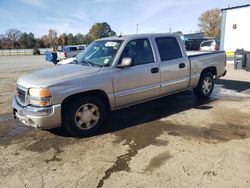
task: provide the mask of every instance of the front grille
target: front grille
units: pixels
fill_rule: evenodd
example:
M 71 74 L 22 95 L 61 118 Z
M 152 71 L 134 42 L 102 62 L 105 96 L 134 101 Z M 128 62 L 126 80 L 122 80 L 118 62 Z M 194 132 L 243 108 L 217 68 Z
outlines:
M 17 94 L 16 92 L 18 102 L 23 105 L 25 104 L 26 100 L 27 89 L 23 88 L 19 86 L 17 86 L 16 91 L 17 89 Z

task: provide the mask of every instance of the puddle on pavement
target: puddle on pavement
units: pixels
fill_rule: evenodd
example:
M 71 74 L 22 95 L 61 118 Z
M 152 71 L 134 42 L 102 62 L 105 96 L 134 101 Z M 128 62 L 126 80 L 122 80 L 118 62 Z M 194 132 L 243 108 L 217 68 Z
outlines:
M 32 128 L 24 125 L 16 120 L 14 120 L 13 115 L 7 114 L 5 114 L 0 116 L 0 145 L 6 147 L 12 143 L 16 143 L 23 142 L 23 140 L 18 140 L 24 138 L 31 132 Z
M 52 148 L 58 153 L 60 153 L 65 145 L 73 144 L 73 143 L 77 142 L 78 139 L 69 137 L 69 138 L 61 136 L 56 135 L 51 133 L 50 132 L 37 129 L 24 125 L 20 122 L 18 120 L 14 120 L 12 115 L 8 114 L 0 116 L 0 121 L 1 125 L 0 126 L 0 145 L 6 147 L 7 147 L 12 144 L 19 143 L 23 143 L 28 142 L 21 148 L 19 149 L 24 149 L 30 151 L 42 153 L 47 151 Z
M 29 151 L 41 153 L 45 152 L 51 149 L 54 149 L 56 153 L 60 153 L 64 150 L 62 148 L 65 146 L 73 144 L 79 139 L 75 138 L 67 138 L 54 135 L 53 135 L 46 131 L 43 131 L 39 130 L 35 136 L 35 139 L 33 135 L 33 141 L 27 146 L 24 149 Z
M 129 148 L 127 152 L 123 155 L 118 156 L 117 159 L 114 164 L 110 168 L 105 171 L 105 175 L 103 177 L 99 182 L 97 187 L 102 187 L 104 183 L 104 181 L 110 177 L 112 173 L 122 171 L 130 171 L 129 163 L 134 156 L 137 155 L 139 150 L 144 148 L 150 145 L 154 145 L 159 146 L 168 144 L 168 141 L 164 140 L 157 139 L 157 137 L 161 135 L 162 131 L 163 131 L 162 126 L 164 123 L 157 121 L 153 123 L 155 124 L 153 125 L 149 125 L 152 123 L 147 123 L 142 125 L 138 125 L 134 127 L 119 131 L 114 133 L 117 137 L 117 139 L 113 142 L 118 143 L 123 143 L 123 145 L 129 145 Z
M 210 98 L 213 99 L 229 99 L 234 100 L 245 99 L 249 98 L 250 100 L 250 94 L 242 93 L 235 90 L 227 89 L 222 86 L 224 85 L 220 85 L 216 84 L 214 87 L 214 89 L 212 93 Z M 250 85 L 249 86 L 250 88 Z
M 230 124 L 225 124 L 227 125 L 221 124 L 214 124 L 207 127 L 195 127 L 188 125 L 173 125 L 168 128 L 168 134 L 174 136 L 179 136 L 188 139 L 196 139 L 209 143 L 216 143 L 225 142 L 236 139 L 245 139 L 250 137 L 250 126 L 246 126 Z
M 13 120 L 14 118 L 12 114 L 1 114 L 0 117 L 0 125 L 2 125 L 2 123 L 10 120 Z

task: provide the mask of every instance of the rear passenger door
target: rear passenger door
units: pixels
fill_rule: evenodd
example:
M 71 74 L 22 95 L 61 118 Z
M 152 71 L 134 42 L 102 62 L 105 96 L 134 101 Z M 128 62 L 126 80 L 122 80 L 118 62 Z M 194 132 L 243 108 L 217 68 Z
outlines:
M 115 99 L 117 108 L 149 99 L 159 96 L 160 86 L 160 80 L 159 63 L 156 63 L 151 45 L 150 40 L 146 38 L 144 39 L 139 39 L 133 40 L 128 42 L 124 49 L 120 58 L 121 62 L 122 58 L 129 57 L 133 59 L 134 65 L 130 67 L 124 68 L 116 68 L 113 74 L 113 80 Z
M 183 56 L 178 40 L 174 37 L 158 37 L 160 38 L 155 38 L 155 40 L 158 50 L 160 58 L 160 67 L 161 83 L 160 94 L 163 95 L 172 93 L 183 90 L 187 88 L 189 83 L 189 63 L 187 58 Z

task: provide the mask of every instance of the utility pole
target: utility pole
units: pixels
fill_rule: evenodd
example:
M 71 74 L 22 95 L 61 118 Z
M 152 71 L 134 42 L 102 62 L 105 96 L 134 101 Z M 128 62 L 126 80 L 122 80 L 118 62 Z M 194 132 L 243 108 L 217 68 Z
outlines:
M 172 33 L 172 29 L 170 25 L 169 29 L 169 33 Z
M 136 24 L 136 34 L 138 34 L 138 28 L 139 24 Z

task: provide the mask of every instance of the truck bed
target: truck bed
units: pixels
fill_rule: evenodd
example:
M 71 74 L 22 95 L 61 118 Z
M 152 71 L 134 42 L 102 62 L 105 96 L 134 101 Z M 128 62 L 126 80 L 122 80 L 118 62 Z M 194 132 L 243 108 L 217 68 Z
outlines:
M 216 72 L 216 78 L 218 78 L 224 75 L 225 74 L 226 56 L 224 51 L 220 51 L 216 52 L 212 52 L 196 53 L 191 53 L 193 55 L 188 55 L 188 56 L 190 63 L 190 85 L 191 87 L 195 87 L 198 83 L 198 82 L 203 69 L 204 70 L 208 67 L 214 67 Z M 191 54 L 190 53 L 186 53 L 189 54 Z

